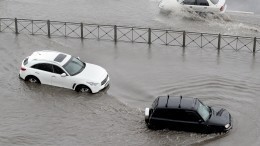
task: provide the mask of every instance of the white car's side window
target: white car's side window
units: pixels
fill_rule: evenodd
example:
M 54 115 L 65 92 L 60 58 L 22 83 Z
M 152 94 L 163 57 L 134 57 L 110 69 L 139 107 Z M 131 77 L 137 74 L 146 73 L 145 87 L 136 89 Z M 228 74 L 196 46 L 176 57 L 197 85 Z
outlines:
M 183 4 L 188 5 L 196 5 L 196 0 L 184 0 L 183 3 Z
M 61 68 L 55 65 L 53 65 L 53 69 L 54 73 L 59 74 L 65 73 Z
M 209 6 L 209 4 L 207 0 L 197 0 L 197 5 L 205 6 Z
M 32 68 L 37 69 L 44 71 L 50 72 L 53 73 L 53 69 L 51 64 L 43 63 L 38 63 L 40 64 L 36 64 L 32 66 Z

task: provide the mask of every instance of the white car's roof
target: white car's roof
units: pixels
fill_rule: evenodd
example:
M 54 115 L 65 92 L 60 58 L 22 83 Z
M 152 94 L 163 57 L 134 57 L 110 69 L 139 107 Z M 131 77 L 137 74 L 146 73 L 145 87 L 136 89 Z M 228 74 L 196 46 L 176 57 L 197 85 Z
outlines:
M 39 51 L 33 52 L 31 56 L 29 56 L 29 62 L 33 61 L 40 62 L 50 62 L 58 64 L 61 66 L 63 66 L 71 57 L 71 55 L 64 53 L 56 51 L 48 50 L 42 50 L 44 51 Z

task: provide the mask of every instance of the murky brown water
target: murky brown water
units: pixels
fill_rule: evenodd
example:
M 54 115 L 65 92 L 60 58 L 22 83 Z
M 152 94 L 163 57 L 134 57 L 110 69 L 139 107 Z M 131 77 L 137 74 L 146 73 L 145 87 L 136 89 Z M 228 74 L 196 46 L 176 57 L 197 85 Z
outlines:
M 213 49 L 188 48 L 184 50 L 179 47 L 171 47 L 141 44 L 121 43 L 114 44 L 113 42 L 58 38 L 49 39 L 44 36 L 17 35 L 10 33 L 0 33 L 0 145 L 69 145 L 198 145 L 260 145 L 260 106 L 260 89 L 260 52 L 254 56 L 249 52 L 224 50 L 219 52 Z M 207 19 L 205 20 L 178 17 L 174 15 L 165 16 L 158 13 L 157 0 L 151 0 L 147 5 L 147 0 L 119 1 L 106 1 L 102 0 L 92 1 L 79 0 L 75 3 L 65 0 L 61 3 L 57 0 L 53 1 L 29 0 L 18 1 L 14 0 L 0 0 L 0 17 L 10 17 L 72 21 L 79 21 L 112 24 L 156 27 L 191 30 L 220 32 L 245 35 L 259 35 L 259 15 L 250 16 L 232 15 L 232 22 Z M 111 85 L 109 89 L 93 95 L 85 94 L 79 94 L 71 90 L 42 85 L 36 85 L 28 84 L 18 78 L 18 73 L 22 59 L 34 51 L 44 49 L 50 49 L 69 53 L 91 63 L 100 65 L 107 69 L 111 78 Z M 208 135 L 164 130 L 160 131 L 151 131 L 146 128 L 143 119 L 143 109 L 150 105 L 157 96 L 166 94 L 183 95 L 197 97 L 209 105 L 225 107 L 233 115 L 234 127 L 228 135 L 218 135 L 214 134 Z M 233 4 L 233 8 L 239 8 Z

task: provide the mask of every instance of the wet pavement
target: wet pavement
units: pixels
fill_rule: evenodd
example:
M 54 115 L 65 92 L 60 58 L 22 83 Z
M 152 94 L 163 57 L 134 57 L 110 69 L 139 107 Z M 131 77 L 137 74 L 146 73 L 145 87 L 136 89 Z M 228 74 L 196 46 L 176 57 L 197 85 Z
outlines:
M 223 50 L 219 52 L 214 49 L 186 48 L 155 45 L 124 43 L 115 43 L 107 41 L 86 40 L 62 38 L 53 38 L 49 39 L 45 36 L 35 36 L 22 34 L 16 35 L 12 33 L 0 33 L 0 132 L 0 145 L 105 145 L 242 145 L 260 145 L 259 132 L 260 124 L 260 97 L 260 75 L 260 53 L 254 54 L 242 51 Z M 18 78 L 21 61 L 34 51 L 46 49 L 55 50 L 78 56 L 85 61 L 99 65 L 106 68 L 111 78 L 110 88 L 96 94 L 80 94 L 70 90 L 44 85 L 37 85 L 26 83 Z M 144 108 L 150 106 L 153 100 L 158 96 L 167 94 L 189 96 L 200 98 L 205 104 L 225 108 L 232 114 L 234 124 L 231 132 L 226 135 L 211 134 L 209 135 L 165 130 L 153 131 L 146 128 L 143 115 Z M 33 2 L 29 0 L 21 2 L 13 0 L 8 2 L 1 0 L 0 5 L 0 16 L 17 17 L 23 17 L 32 12 L 30 8 L 25 11 L 19 9 L 14 10 L 9 8 L 26 6 L 25 2 L 33 7 L 35 14 L 29 18 L 48 19 L 65 19 L 79 21 L 84 20 L 83 16 L 90 20 L 95 17 L 97 22 L 106 22 L 106 18 L 101 12 L 94 15 L 80 15 L 76 12 L 77 17 L 70 15 L 66 18 L 61 15 L 49 15 L 36 8 L 46 1 L 37 1 Z M 137 15 L 132 15 L 129 20 L 114 17 L 107 23 L 114 23 L 119 19 L 119 23 L 139 25 L 146 24 L 151 25 L 146 21 L 142 21 L 138 19 L 132 19 Z M 147 11 L 156 15 L 141 14 L 140 17 L 162 16 L 156 12 Z M 62 13 L 69 1 L 66 1 L 61 10 L 57 9 L 53 10 Z M 119 5 L 125 2 L 137 5 L 145 1 L 138 3 L 123 0 Z M 165 27 L 166 22 L 170 20 L 167 16 L 160 27 Z M 85 4 L 104 2 L 100 0 L 94 2 L 86 0 Z M 109 9 L 112 13 L 125 15 L 119 12 Z M 245 30 L 248 35 L 252 30 Z M 243 21 L 244 26 L 250 24 Z M 115 1 L 108 1 L 112 5 Z M 198 25 L 205 22 L 198 21 Z M 55 13 L 50 10 L 49 14 Z M 53 3 L 60 2 L 57 0 Z

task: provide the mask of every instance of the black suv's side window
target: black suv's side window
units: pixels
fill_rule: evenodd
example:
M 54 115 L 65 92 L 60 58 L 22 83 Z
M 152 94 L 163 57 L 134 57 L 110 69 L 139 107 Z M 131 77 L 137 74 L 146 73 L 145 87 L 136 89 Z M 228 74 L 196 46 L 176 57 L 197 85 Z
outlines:
M 194 122 L 198 122 L 200 119 L 196 113 L 191 111 L 187 111 L 189 112 L 186 112 L 186 117 L 187 115 L 186 121 Z
M 40 63 L 40 64 L 33 65 L 32 68 L 33 68 L 45 71 L 49 72 L 53 72 L 53 69 L 51 64 L 44 63 Z
M 54 73 L 59 74 L 65 73 L 61 68 L 55 65 L 53 65 L 53 67 Z
M 153 102 L 152 107 L 153 108 L 157 107 L 159 98 L 158 98 Z

